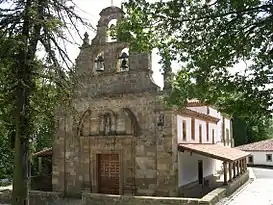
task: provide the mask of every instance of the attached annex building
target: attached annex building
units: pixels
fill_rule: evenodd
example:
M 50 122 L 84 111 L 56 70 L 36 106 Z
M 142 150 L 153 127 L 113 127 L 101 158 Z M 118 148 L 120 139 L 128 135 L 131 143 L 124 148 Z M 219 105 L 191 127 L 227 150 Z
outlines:
M 153 81 L 151 66 L 151 53 L 130 53 L 128 44 L 110 39 L 106 31 L 110 23 L 121 18 L 123 14 L 121 9 L 116 7 L 108 7 L 101 11 L 97 29 L 97 34 L 90 44 L 87 34 L 85 37 L 84 42 L 76 62 L 76 75 L 81 85 L 75 92 L 73 102 L 76 112 L 65 111 L 61 105 L 58 109 L 57 118 L 57 130 L 52 150 L 53 167 L 52 172 L 52 180 L 53 190 L 70 194 L 79 194 L 83 192 L 118 194 L 162 196 L 187 196 L 193 194 L 193 190 L 214 184 L 216 171 L 223 170 L 226 183 L 246 170 L 246 159 L 248 153 L 232 148 L 233 137 L 230 119 L 226 117 L 210 106 L 204 105 L 195 100 L 189 101 L 188 108 L 178 109 L 166 109 L 159 99 L 163 94 L 170 91 L 170 84 L 165 79 L 163 92 Z M 170 75 L 171 70 L 165 72 L 165 77 Z
M 247 159 L 247 164 L 251 166 L 252 165 L 258 165 L 273 166 L 273 161 L 272 157 L 273 153 L 273 138 L 261 141 L 243 145 L 236 147 L 236 148 L 244 151 L 249 153 L 250 154 Z

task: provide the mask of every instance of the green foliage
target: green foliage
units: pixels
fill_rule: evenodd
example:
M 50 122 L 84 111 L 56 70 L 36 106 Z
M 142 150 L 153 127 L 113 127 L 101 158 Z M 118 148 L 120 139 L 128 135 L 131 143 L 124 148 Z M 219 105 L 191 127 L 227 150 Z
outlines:
M 8 135 L 8 131 L 5 128 L 1 122 L 0 123 L 0 151 L 1 155 L 0 160 L 0 179 L 10 178 L 12 177 L 13 167 L 13 152 L 11 148 L 10 139 Z
M 42 149 L 45 147 L 51 147 L 53 138 L 55 125 L 54 118 L 54 106 L 57 102 L 57 95 L 56 86 L 47 82 L 37 79 L 35 84 L 36 84 L 35 94 L 31 100 L 31 106 L 33 110 L 32 115 L 33 121 L 32 123 L 33 127 L 32 132 L 33 133 L 30 137 L 31 142 L 31 153 Z M 6 61 L 1 64 L 0 71 L 0 82 L 1 86 L 0 105 L 0 151 L 1 155 L 0 162 L 0 179 L 5 178 L 11 178 L 13 170 L 13 155 L 14 153 L 12 148 L 14 143 L 15 129 L 13 110 L 13 96 L 11 91 L 10 93 L 10 86 L 12 86 L 12 75 L 10 71 L 9 65 L 11 65 L 12 61 L 8 62 L 6 57 L 1 59 Z M 42 68 L 37 62 L 36 67 L 37 71 L 41 72 Z M 6 46 L 2 40 L 2 49 Z M 5 50 L 8 51 L 9 49 Z
M 1 85 L 0 106 L 3 123 L 8 132 L 8 137 L 12 139 L 12 144 L 14 148 L 14 168 L 12 205 L 20 205 L 27 204 L 27 195 L 28 191 L 27 176 L 27 171 L 29 158 L 30 141 L 34 141 L 37 148 L 43 147 L 45 143 L 41 143 L 47 136 L 48 142 L 52 136 L 53 118 L 53 108 L 56 103 L 56 99 L 61 100 L 66 99 L 61 103 L 70 102 L 70 97 L 73 93 L 74 79 L 65 73 L 69 70 L 72 74 L 72 63 L 67 54 L 65 48 L 66 43 L 71 43 L 69 37 L 74 40 L 71 30 L 74 29 L 79 35 L 78 24 L 89 25 L 76 13 L 75 4 L 72 0 L 57 1 L 45 0 L 8 1 L 10 0 L 0 0 L 0 29 L 1 33 L 0 38 L 1 47 L 0 56 L 1 80 L 5 83 Z M 45 52 L 44 58 L 38 58 L 37 52 L 41 49 Z
M 187 99 L 196 98 L 208 103 L 213 104 L 221 110 L 233 116 L 237 116 L 244 121 L 252 134 L 251 141 L 267 137 L 266 133 L 268 122 L 271 118 L 272 98 L 273 53 L 272 42 L 273 35 L 272 28 L 272 11 L 273 5 L 272 1 L 264 0 L 205 1 L 195 0 L 187 1 L 181 0 L 148 2 L 144 0 L 130 0 L 122 5 L 126 14 L 124 18 L 116 27 L 118 38 L 132 44 L 132 50 L 144 51 L 158 48 L 162 61 L 163 67 L 167 69 L 166 62 L 175 61 L 183 65 L 180 72 L 174 77 L 172 94 L 167 99 L 169 105 L 184 106 Z M 233 66 L 242 61 L 251 63 L 245 68 L 241 68 L 242 72 L 234 70 Z

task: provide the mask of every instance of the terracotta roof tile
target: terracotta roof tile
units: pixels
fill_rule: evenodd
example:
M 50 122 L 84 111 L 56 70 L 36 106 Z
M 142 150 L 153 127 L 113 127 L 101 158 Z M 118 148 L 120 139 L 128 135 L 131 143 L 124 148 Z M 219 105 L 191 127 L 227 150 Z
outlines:
M 246 151 L 273 151 L 273 138 L 269 139 L 261 141 L 248 144 L 242 145 L 235 148 Z
M 46 148 L 42 150 L 33 154 L 32 156 L 35 157 L 50 156 L 52 155 L 52 148 Z
M 200 144 L 194 143 L 196 144 L 179 144 L 178 147 L 181 151 L 185 150 L 189 151 L 194 152 L 201 155 L 216 159 L 223 161 L 228 161 L 230 162 L 238 160 L 244 158 L 249 155 L 251 154 L 235 148 L 232 148 L 217 144 Z

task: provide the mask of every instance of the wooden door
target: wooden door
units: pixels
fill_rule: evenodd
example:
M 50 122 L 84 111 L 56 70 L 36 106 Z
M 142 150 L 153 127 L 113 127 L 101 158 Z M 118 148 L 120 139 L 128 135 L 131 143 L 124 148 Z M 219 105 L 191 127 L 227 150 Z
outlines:
M 198 178 L 199 184 L 203 184 L 203 161 L 202 160 L 198 160 Z
M 120 177 L 119 168 L 119 155 L 117 154 L 99 154 L 98 157 L 98 187 L 99 193 L 110 194 L 119 194 L 119 175 Z

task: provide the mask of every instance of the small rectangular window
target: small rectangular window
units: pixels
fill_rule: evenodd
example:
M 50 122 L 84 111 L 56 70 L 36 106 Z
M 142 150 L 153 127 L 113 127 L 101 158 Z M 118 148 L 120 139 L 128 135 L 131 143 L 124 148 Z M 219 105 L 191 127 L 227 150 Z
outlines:
M 248 163 L 253 163 L 253 156 L 249 156 L 248 159 Z
M 183 136 L 183 140 L 186 141 L 187 138 L 186 133 L 186 128 L 187 130 L 186 126 L 186 122 L 187 121 L 183 120 L 182 125 Z
M 212 129 L 212 144 L 216 143 L 215 142 L 215 129 Z
M 206 131 L 207 137 L 206 135 L 207 139 L 207 143 L 209 140 L 209 124 L 210 123 L 206 122 Z
M 200 123 L 199 128 L 199 143 L 202 143 L 202 125 Z
M 191 120 L 191 136 L 192 140 L 195 140 L 195 120 L 193 117 Z
M 272 162 L 272 154 L 266 154 L 266 161 L 268 162 Z

